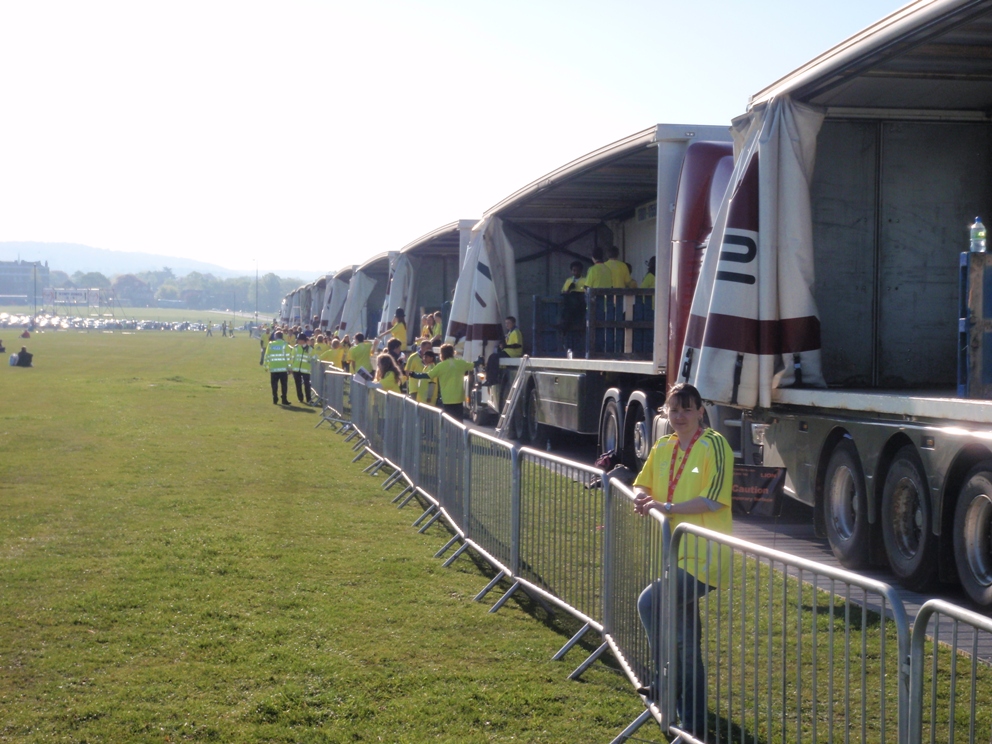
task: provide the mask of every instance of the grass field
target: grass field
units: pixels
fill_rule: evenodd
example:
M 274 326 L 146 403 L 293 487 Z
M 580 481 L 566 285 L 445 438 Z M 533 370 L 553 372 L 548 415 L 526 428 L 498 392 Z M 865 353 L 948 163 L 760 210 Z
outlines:
M 316 424 L 312 408 L 272 406 L 256 340 L 187 334 L 112 334 L 64 332 L 33 335 L 34 369 L 0 367 L 0 742 L 409 742 L 452 741 L 607 742 L 643 709 L 622 674 L 600 661 L 577 684 L 565 678 L 585 655 L 575 649 L 564 663 L 549 660 L 576 627 L 564 618 L 549 618 L 520 593 L 495 615 L 471 600 L 491 575 L 465 556 L 447 570 L 432 555 L 449 537 L 439 526 L 422 536 L 409 527 L 416 514 L 394 509 L 376 480 L 362 474 L 347 444 Z M 656 727 L 641 728 L 642 740 L 664 741 Z
M 230 311 L 218 310 L 202 310 L 171 308 L 98 307 L 84 307 L 58 308 L 58 315 L 64 316 L 95 317 L 115 317 L 119 319 L 129 319 L 171 322 L 180 321 L 205 322 L 209 319 L 219 324 L 225 320 L 229 322 L 235 317 Z M 0 305 L 0 312 L 19 315 L 30 315 L 33 311 L 32 305 L 8 306 Z M 243 322 L 254 318 L 254 313 L 238 312 L 236 316 L 236 324 L 240 326 Z M 259 323 L 270 323 L 276 312 L 263 312 L 259 310 Z M 51 306 L 44 308 L 38 305 L 38 314 L 53 314 Z M 7 334 L 12 336 L 11 329 L 6 329 Z

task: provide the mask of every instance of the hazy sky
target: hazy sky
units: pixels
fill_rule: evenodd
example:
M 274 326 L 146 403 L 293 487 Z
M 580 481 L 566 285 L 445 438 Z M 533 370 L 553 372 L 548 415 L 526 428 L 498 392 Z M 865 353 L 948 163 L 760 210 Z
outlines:
M 0 0 L 0 215 L 0 241 L 76 242 L 102 248 L 196 258 L 231 268 L 284 267 L 312 273 L 328 271 L 401 246 L 445 223 L 475 216 L 537 177 L 583 154 L 656 123 L 723 124 L 744 111 L 749 95 L 904 4 L 898 0 L 617 0 L 340 2 L 325 0 L 236 1 L 131 0 L 127 2 Z

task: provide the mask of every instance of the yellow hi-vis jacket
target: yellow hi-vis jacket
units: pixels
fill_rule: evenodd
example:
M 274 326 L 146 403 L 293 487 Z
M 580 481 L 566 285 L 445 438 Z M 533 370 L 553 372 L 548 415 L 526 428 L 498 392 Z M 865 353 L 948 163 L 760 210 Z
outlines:
M 290 369 L 294 372 L 308 374 L 311 372 L 311 355 L 309 346 L 305 346 L 301 343 L 291 348 L 290 359 Z
M 287 343 L 283 339 L 271 340 L 266 348 L 264 359 L 264 366 L 270 373 L 283 372 L 287 371 L 289 363 L 289 353 Z

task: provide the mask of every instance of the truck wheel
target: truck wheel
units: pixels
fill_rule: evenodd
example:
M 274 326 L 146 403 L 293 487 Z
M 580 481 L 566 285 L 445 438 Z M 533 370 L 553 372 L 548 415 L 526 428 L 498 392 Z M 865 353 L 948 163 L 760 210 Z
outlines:
M 904 586 L 910 590 L 921 591 L 929 587 L 936 575 L 936 554 L 932 530 L 932 518 L 930 500 L 922 465 L 913 445 L 907 445 L 897 452 L 885 481 L 882 502 L 882 530 L 886 552 L 892 571 Z
M 615 400 L 611 399 L 605 405 L 601 416 L 599 436 L 599 450 L 601 454 L 613 450 L 618 450 L 620 439 L 620 417 L 618 405 Z
M 970 471 L 958 498 L 954 521 L 954 552 L 959 576 L 962 586 L 972 600 L 983 608 L 992 606 L 992 460 L 986 460 Z
M 486 426 L 491 423 L 491 416 L 488 410 L 484 406 L 480 405 L 479 398 L 479 390 L 473 389 L 470 394 L 469 403 L 469 410 L 470 420 L 477 425 Z
M 625 428 L 623 462 L 629 468 L 639 473 L 645 464 L 650 453 L 651 445 L 644 409 L 640 404 L 632 404 L 628 411 L 625 423 Z
M 851 569 L 859 569 L 867 566 L 869 555 L 869 527 L 866 489 L 863 471 L 856 448 L 851 440 L 843 439 L 833 450 L 826 470 L 822 503 L 828 538 L 833 552 L 842 565 Z
M 526 435 L 530 441 L 536 446 L 542 446 L 548 440 L 550 433 L 549 428 L 539 422 L 538 415 L 540 401 L 536 386 L 533 385 L 529 388 L 526 400 L 525 419 Z

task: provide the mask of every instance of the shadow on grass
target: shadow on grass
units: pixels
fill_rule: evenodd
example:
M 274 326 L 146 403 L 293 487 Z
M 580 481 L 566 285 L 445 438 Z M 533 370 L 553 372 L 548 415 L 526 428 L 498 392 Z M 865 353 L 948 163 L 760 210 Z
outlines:
M 281 406 L 284 410 L 295 413 L 314 414 L 318 413 L 319 409 L 305 406 L 305 404 L 292 404 Z

